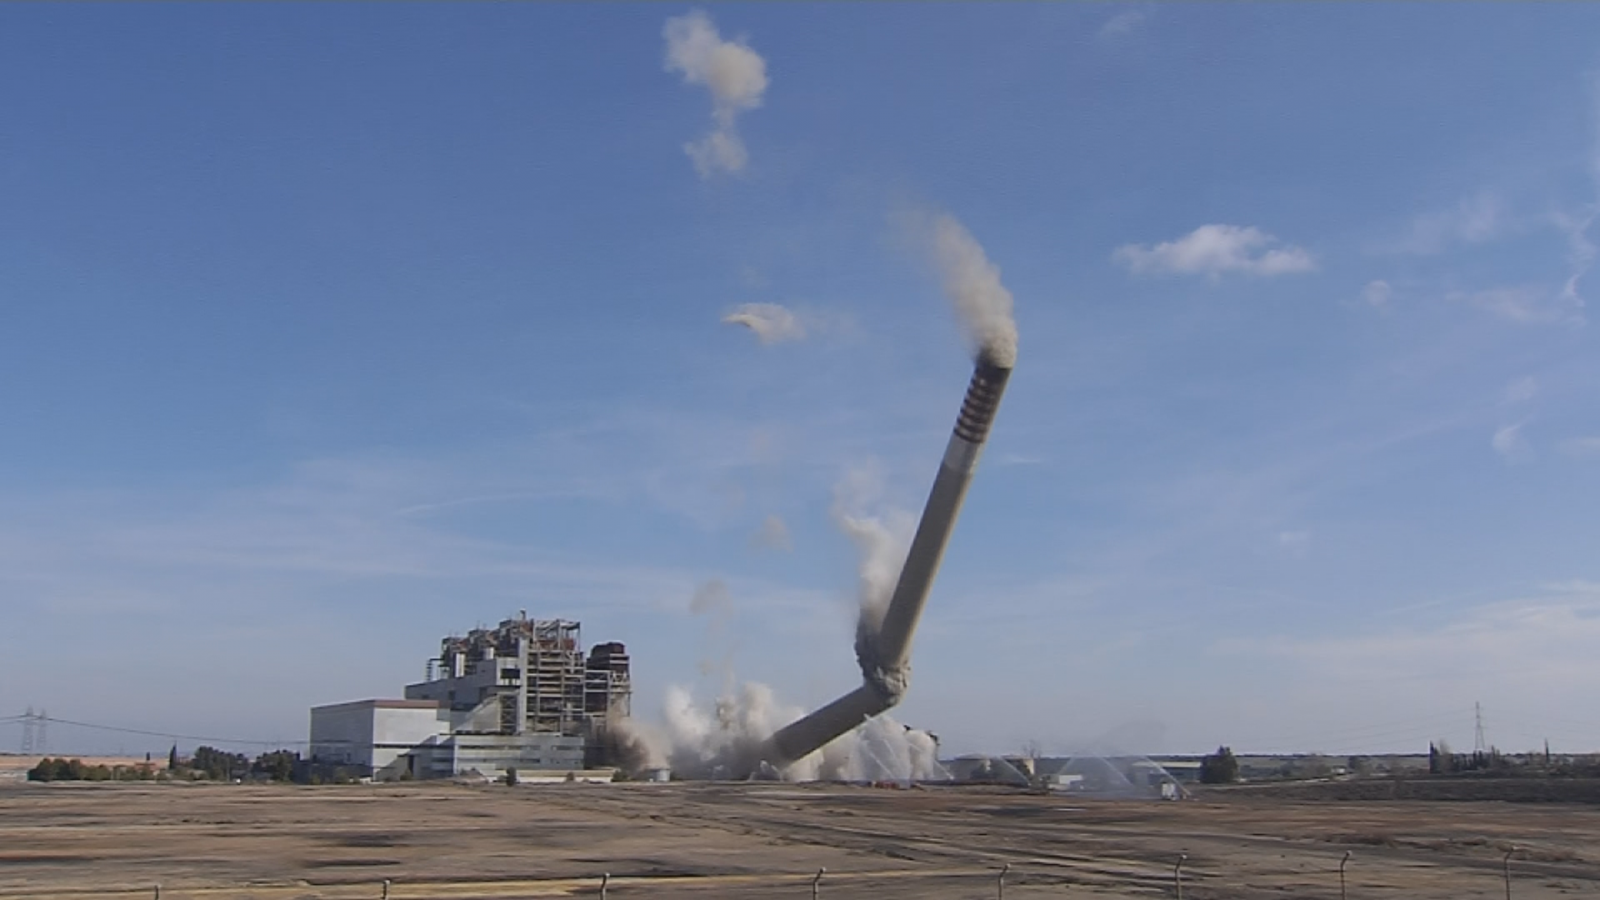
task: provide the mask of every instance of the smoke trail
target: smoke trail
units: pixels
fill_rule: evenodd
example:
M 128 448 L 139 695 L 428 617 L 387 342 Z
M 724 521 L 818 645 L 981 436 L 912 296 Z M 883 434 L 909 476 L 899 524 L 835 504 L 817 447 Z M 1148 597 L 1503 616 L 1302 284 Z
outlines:
M 1013 367 L 1016 359 L 1018 335 L 1013 315 L 1013 297 L 1000 281 L 1000 269 L 988 259 L 983 249 L 967 230 L 949 213 L 940 213 L 932 221 L 934 254 L 942 274 L 944 289 L 955 305 L 977 354 L 1002 367 Z
M 719 169 L 731 173 L 742 171 L 748 160 L 748 153 L 736 129 L 735 119 L 740 112 L 759 107 L 768 82 L 764 58 L 742 42 L 723 40 L 709 16 L 703 10 L 694 10 L 686 15 L 669 19 L 664 26 L 663 35 L 667 45 L 665 67 L 668 72 L 681 72 L 686 83 L 705 85 L 712 94 L 714 129 L 699 141 L 683 146 L 702 178 L 706 178 Z
M 729 592 L 725 582 L 720 579 L 714 579 L 698 587 L 690 600 L 689 607 L 691 614 L 697 615 L 725 610 L 731 602 Z
M 726 583 L 720 579 L 712 579 L 696 589 L 690 600 L 688 608 L 690 615 L 707 618 L 705 642 L 698 665 L 701 676 L 721 674 L 727 687 L 733 683 L 733 662 L 736 646 L 730 635 L 730 625 L 733 615 L 733 600 Z
M 799 318 L 792 312 L 779 304 L 769 303 L 747 303 L 738 307 L 723 317 L 722 323 L 740 325 L 750 329 L 764 345 L 786 341 L 803 339 L 807 332 Z
M 880 505 L 881 486 L 879 477 L 870 470 L 860 469 L 851 472 L 836 486 L 831 514 L 835 524 L 854 544 L 858 553 L 858 598 L 859 608 L 855 645 L 858 662 L 864 676 L 871 677 L 880 667 L 872 652 L 874 641 L 908 551 L 917 520 L 909 511 L 891 508 L 869 509 Z

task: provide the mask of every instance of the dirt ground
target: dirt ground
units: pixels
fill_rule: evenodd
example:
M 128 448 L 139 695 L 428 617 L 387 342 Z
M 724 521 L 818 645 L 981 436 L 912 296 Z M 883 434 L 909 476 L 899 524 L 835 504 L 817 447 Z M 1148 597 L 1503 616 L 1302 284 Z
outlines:
M 826 867 L 817 896 L 829 898 L 988 898 L 998 895 L 997 872 L 1007 863 L 1006 898 L 1174 897 L 1173 866 L 1184 853 L 1184 898 L 1339 898 L 1338 863 L 1347 849 L 1349 898 L 1502 898 L 1502 846 L 1520 848 L 1510 864 L 1514 898 L 1600 897 L 1600 808 L 1582 805 L 1406 801 L 1330 802 L 1222 792 L 1183 802 L 1101 802 L 974 788 L 895 790 L 833 786 L 682 784 L 468 786 L 444 784 L 324 787 L 110 784 L 13 784 L 0 788 L 0 898 L 43 900 L 131 897 L 193 898 L 379 898 L 386 878 L 394 900 L 599 896 L 602 873 L 611 872 L 609 894 L 616 897 L 808 897 L 817 869 Z

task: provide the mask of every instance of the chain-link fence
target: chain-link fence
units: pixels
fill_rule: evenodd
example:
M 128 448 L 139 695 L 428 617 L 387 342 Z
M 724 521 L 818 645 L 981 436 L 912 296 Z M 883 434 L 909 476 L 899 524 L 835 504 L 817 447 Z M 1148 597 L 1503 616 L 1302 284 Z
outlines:
M 593 876 L 521 880 L 449 881 L 408 881 L 394 878 L 324 884 L 160 885 L 46 890 L 24 893 L 0 890 L 0 898 L 38 900 L 85 900 L 90 897 L 146 897 L 155 900 L 194 900 L 226 897 L 238 900 L 512 900 L 548 897 L 736 897 L 757 900 L 792 898 L 863 900 L 867 898 L 918 898 L 964 900 L 1093 897 L 1173 897 L 1183 900 L 1276 895 L 1315 898 L 1400 898 L 1412 895 L 1394 883 L 1360 884 L 1354 877 L 1355 852 L 1347 850 L 1323 873 L 1310 873 L 1298 891 L 1231 885 L 1224 871 L 1195 872 L 1187 854 L 1179 854 L 1168 867 L 1123 871 L 1121 879 L 1086 880 L 1060 871 L 1008 863 L 992 868 L 892 868 L 696 875 L 614 875 L 605 871 Z M 1525 872 L 1525 892 L 1518 892 L 1518 849 L 1510 846 L 1496 856 L 1471 861 L 1477 878 L 1451 892 L 1452 897 L 1544 897 L 1553 889 L 1561 895 L 1600 893 L 1600 880 L 1589 877 L 1586 892 L 1579 883 L 1552 882 L 1549 869 Z

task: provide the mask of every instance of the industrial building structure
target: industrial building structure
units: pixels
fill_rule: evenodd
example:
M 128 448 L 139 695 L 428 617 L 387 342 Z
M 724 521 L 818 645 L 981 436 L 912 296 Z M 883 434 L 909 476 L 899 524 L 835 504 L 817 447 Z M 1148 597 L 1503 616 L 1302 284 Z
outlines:
M 427 661 L 426 680 L 405 687 L 405 700 L 370 700 L 317 707 L 311 710 L 311 755 L 316 763 L 353 767 L 378 779 L 449 777 L 474 773 L 497 778 L 508 770 L 569 772 L 611 764 L 619 725 L 631 715 L 631 670 L 625 645 L 615 642 L 601 643 L 584 655 L 579 622 L 564 620 L 532 620 L 522 613 L 492 629 L 481 628 L 442 639 L 440 655 Z

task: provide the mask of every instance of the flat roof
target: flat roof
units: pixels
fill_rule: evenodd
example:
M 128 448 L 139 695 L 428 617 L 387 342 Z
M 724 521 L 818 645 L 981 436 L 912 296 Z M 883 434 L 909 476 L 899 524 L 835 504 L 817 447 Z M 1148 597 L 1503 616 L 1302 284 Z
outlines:
M 367 699 L 363 700 L 312 707 L 313 711 L 353 708 L 414 709 L 425 709 L 436 710 L 439 706 L 438 701 L 428 700 L 386 699 Z

